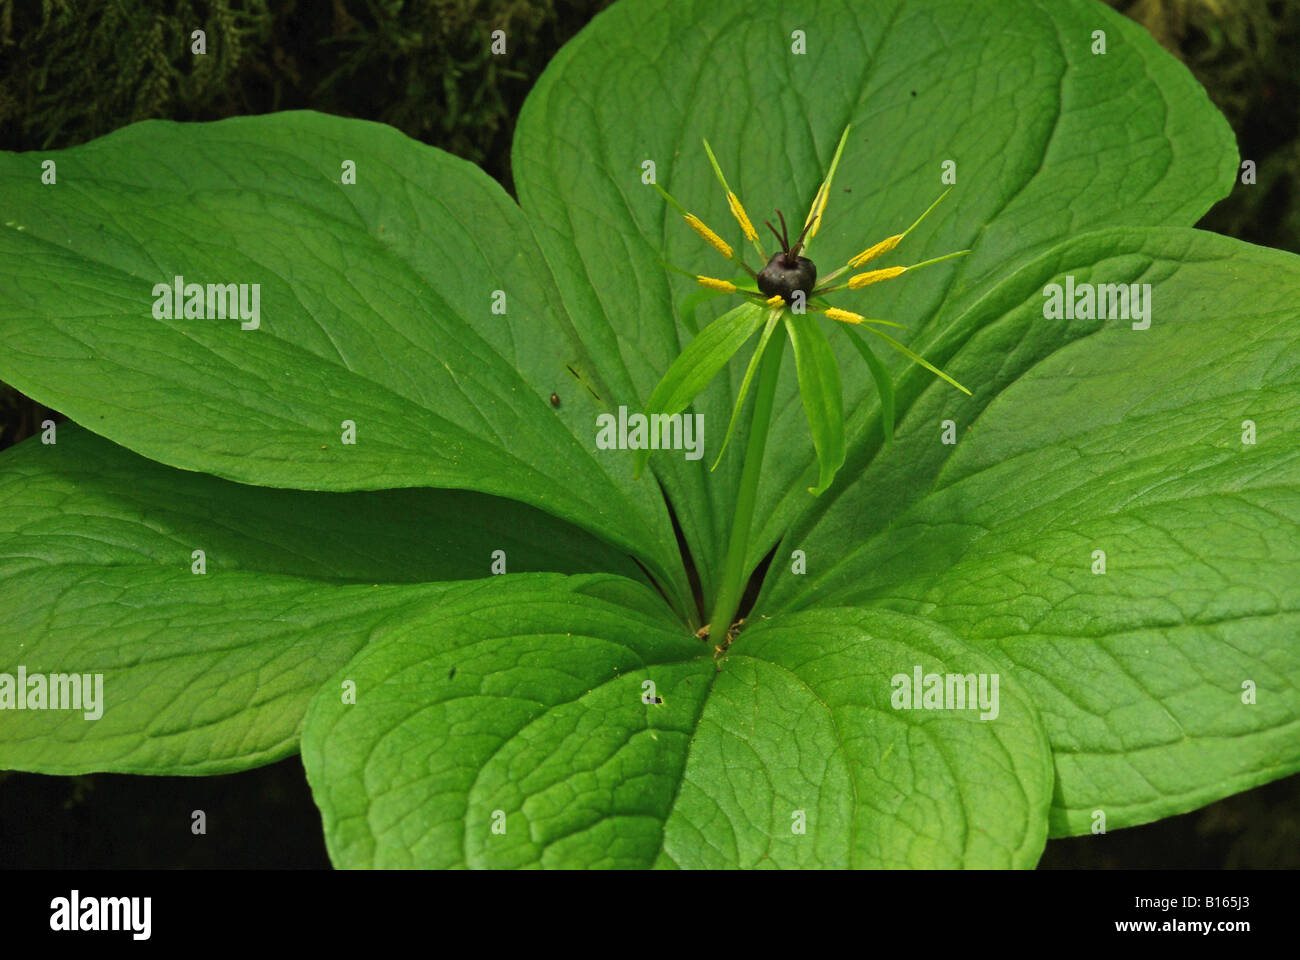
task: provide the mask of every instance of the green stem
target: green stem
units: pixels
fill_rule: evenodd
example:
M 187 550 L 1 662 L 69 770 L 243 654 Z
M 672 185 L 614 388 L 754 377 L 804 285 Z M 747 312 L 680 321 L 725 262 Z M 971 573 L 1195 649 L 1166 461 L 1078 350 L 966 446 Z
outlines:
M 721 587 L 716 599 L 710 623 L 711 636 L 717 642 L 722 643 L 737 613 L 745 589 L 748 572 L 745 565 L 757 492 L 786 337 L 778 334 L 770 339 L 761 362 L 741 479 L 739 485 Z

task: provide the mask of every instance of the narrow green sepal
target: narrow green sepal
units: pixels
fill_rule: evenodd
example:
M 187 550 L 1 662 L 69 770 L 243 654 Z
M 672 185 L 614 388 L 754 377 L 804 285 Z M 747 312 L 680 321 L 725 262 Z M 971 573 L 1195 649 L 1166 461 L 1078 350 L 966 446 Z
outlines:
M 817 497 L 828 488 L 845 460 L 846 454 L 844 437 L 842 388 L 836 359 L 827 337 L 811 314 L 797 315 L 786 312 L 785 319 L 794 350 L 800 392 L 819 463 L 819 479 L 817 485 L 807 489 Z
M 733 409 L 722 446 L 711 470 L 716 470 L 727 447 L 737 425 L 744 401 L 753 378 L 756 372 L 771 335 L 782 313 L 782 309 L 770 309 L 768 320 L 743 378 Z
M 742 304 L 710 323 L 679 354 L 652 393 L 646 407 L 646 416 L 677 414 L 684 410 L 761 326 L 763 321 L 762 311 L 752 304 Z M 649 449 L 639 449 L 634 457 L 634 478 L 639 478 L 649 457 Z

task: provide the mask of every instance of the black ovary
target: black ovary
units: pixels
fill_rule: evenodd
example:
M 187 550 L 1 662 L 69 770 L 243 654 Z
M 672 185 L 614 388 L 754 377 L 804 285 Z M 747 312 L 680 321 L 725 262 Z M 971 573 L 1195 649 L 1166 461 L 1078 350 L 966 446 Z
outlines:
M 768 264 L 757 276 L 757 287 L 768 298 L 779 295 L 789 304 L 795 291 L 803 291 L 806 301 L 815 285 L 817 271 L 813 262 L 807 257 L 790 258 L 785 252 L 779 252 L 770 259 Z

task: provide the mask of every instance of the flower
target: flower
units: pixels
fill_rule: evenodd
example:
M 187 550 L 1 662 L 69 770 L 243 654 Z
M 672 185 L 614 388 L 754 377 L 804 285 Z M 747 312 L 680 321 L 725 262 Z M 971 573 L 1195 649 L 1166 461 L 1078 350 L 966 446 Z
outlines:
M 910 227 L 865 249 L 816 284 L 816 272 L 811 261 L 802 256 L 821 226 L 832 183 L 850 129 L 845 127 L 827 175 L 814 198 L 797 242 L 790 245 L 783 215 L 778 211 L 783 233 L 768 224 L 781 243 L 781 249 L 769 258 L 738 195 L 730 188 L 707 139 L 703 143 L 711 165 L 727 196 L 729 208 L 746 238 L 767 263 L 761 272 L 753 271 L 727 242 L 656 183 L 656 190 L 681 213 L 688 226 L 725 257 L 754 279 L 754 287 L 714 277 L 680 270 L 702 286 L 718 293 L 738 293 L 757 305 L 802 314 L 809 307 L 833 320 L 865 328 L 969 396 L 970 391 L 942 371 L 872 325 L 900 327 L 898 323 L 872 318 L 819 301 L 822 296 L 845 289 L 856 290 L 931 265 L 965 255 L 969 250 L 958 251 L 907 266 L 893 266 L 856 273 L 843 282 L 835 283 L 843 275 L 893 251 L 918 226 L 952 190 L 945 190 Z M 801 274 L 801 262 L 809 265 Z
M 909 228 L 868 247 L 819 281 L 816 266 L 806 254 L 823 223 L 833 180 L 849 131 L 846 126 L 828 171 L 812 202 L 800 233 L 792 244 L 783 212 L 776 211 L 782 229 L 763 221 L 779 241 L 779 249 L 769 257 L 738 195 L 730 187 L 706 139 L 703 148 L 727 196 L 728 206 L 746 241 L 752 245 L 765 266 L 757 272 L 746 264 L 742 254 L 658 184 L 653 184 L 696 234 L 750 278 L 735 281 L 665 266 L 692 277 L 698 285 L 715 294 L 735 294 L 744 298 L 750 306 L 724 315 L 687 345 L 651 395 L 647 412 L 673 414 L 683 409 L 759 328 L 764 331 L 740 387 L 715 469 L 736 428 L 743 403 L 778 321 L 784 319 L 793 346 L 801 393 L 821 468 L 819 483 L 809 491 L 820 495 L 828 486 L 845 459 L 841 384 L 834 354 L 821 327 L 803 318 L 809 311 L 822 314 L 845 330 L 870 370 L 879 393 L 883 431 L 887 443 L 893 440 L 893 387 L 888 371 L 856 331 L 867 330 L 969 396 L 967 388 L 878 328 L 903 326 L 892 321 L 870 317 L 827 303 L 823 296 L 843 290 L 858 290 L 970 252 L 965 249 L 908 266 L 879 267 L 852 273 L 897 248 L 949 192 L 945 191 Z M 780 340 L 772 362 L 779 365 Z M 638 474 L 645 460 L 638 458 Z

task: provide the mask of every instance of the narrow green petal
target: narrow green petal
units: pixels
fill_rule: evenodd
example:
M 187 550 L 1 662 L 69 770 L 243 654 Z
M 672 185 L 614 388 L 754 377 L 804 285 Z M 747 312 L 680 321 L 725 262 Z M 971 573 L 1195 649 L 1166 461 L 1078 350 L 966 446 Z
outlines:
M 872 327 L 867 327 L 873 334 L 883 339 L 910 359 L 927 369 L 966 394 L 971 396 L 971 391 L 963 386 L 948 375 L 890 336 Z
M 686 408 L 759 328 L 764 320 L 762 310 L 753 304 L 742 304 L 713 321 L 694 337 L 672 364 L 652 393 L 646 407 L 646 415 L 679 413 Z M 639 477 L 649 457 L 650 450 L 641 449 L 636 451 L 633 476 Z
M 954 187 L 950 187 L 946 190 L 918 217 L 916 221 L 903 232 L 902 237 L 909 235 L 938 205 L 951 191 Z
M 892 379 L 887 369 L 856 330 L 846 325 L 840 325 L 867 365 L 875 381 L 881 405 L 881 422 L 886 443 L 892 443 L 894 439 L 895 411 L 895 401 Z

